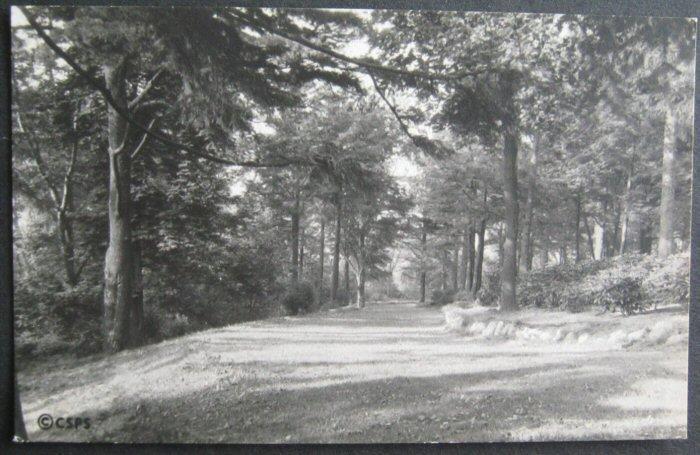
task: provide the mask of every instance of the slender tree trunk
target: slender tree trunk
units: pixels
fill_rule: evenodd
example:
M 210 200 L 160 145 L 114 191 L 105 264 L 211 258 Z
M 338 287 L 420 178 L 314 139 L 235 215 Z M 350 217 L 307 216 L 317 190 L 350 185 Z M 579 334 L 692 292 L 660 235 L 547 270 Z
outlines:
M 78 144 L 77 127 L 77 113 L 73 118 L 72 126 L 75 139 L 73 141 L 67 169 L 63 179 L 63 185 L 61 194 L 58 188 L 52 181 L 46 163 L 42 157 L 39 142 L 35 139 L 34 132 L 24 129 L 23 116 L 24 107 L 17 89 L 17 82 L 13 75 L 12 81 L 15 88 L 13 101 L 17 104 L 16 114 L 19 132 L 27 135 L 27 142 L 32 156 L 41 176 L 45 182 L 52 200 L 53 208 L 52 214 L 57 224 L 57 234 L 58 246 L 61 251 L 65 276 L 64 285 L 67 290 L 76 286 L 79 280 L 79 274 L 75 261 L 75 244 L 73 232 L 73 223 L 71 217 L 73 213 L 73 178 L 75 166 L 77 159 Z
M 606 251 L 605 247 L 606 243 L 607 224 L 606 220 L 608 215 L 607 211 L 608 207 L 607 200 L 603 204 L 602 224 L 595 221 L 594 228 L 595 250 L 595 260 L 602 260 L 606 255 Z
M 365 241 L 364 234 L 361 233 L 359 236 L 359 250 L 357 260 L 358 264 L 357 277 L 357 282 L 358 286 L 356 304 L 358 308 L 364 308 L 365 304 L 365 254 L 364 250 L 365 246 Z
M 66 284 L 71 288 L 75 287 L 78 283 L 79 279 L 75 259 L 75 247 L 73 226 L 68 213 L 73 210 L 58 210 L 57 218 L 59 241 L 61 249 L 66 277 Z
M 299 244 L 300 242 L 299 251 L 299 276 L 300 280 L 303 280 L 304 274 L 305 247 L 305 239 L 304 230 L 303 226 L 300 226 L 299 232 L 300 230 L 299 238 L 300 236 Z
M 529 153 L 527 169 L 527 194 L 526 199 L 523 241 L 521 245 L 520 260 L 520 271 L 531 271 L 532 263 L 532 229 L 534 205 L 534 196 L 536 185 L 537 162 L 539 142 L 539 136 L 536 132 L 533 137 L 533 145 Z
M 500 309 L 504 311 L 517 309 L 516 296 L 517 262 L 518 212 L 517 152 L 517 133 L 513 119 L 507 119 L 505 126 L 502 170 L 503 182 L 503 192 L 505 208 L 505 237 L 503 247 L 503 263 L 501 271 L 501 284 Z
M 324 273 L 325 251 L 325 220 L 323 217 L 321 220 L 320 234 L 319 245 L 319 260 L 318 283 L 318 293 L 319 303 L 323 305 L 323 291 Z
M 340 255 L 341 237 L 342 215 L 342 200 L 339 192 L 336 196 L 336 207 L 337 211 L 336 216 L 336 223 L 333 256 L 331 292 L 331 300 L 334 304 L 337 303 L 337 293 L 339 285 L 339 267 Z
M 447 255 L 447 250 L 443 249 L 442 253 L 441 270 L 441 282 L 442 290 L 444 293 L 447 289 L 447 264 L 448 260 Z
M 581 207 L 582 203 L 581 198 L 581 194 L 580 189 L 577 193 L 575 203 L 575 262 L 579 263 L 581 259 L 580 242 L 581 233 L 580 235 L 581 214 Z
M 67 282 L 68 286 L 72 288 L 78 284 L 79 278 L 79 272 L 76 267 L 75 248 L 75 242 L 72 217 L 74 209 L 73 182 L 73 177 L 75 166 L 77 159 L 78 141 L 76 131 L 77 127 L 76 123 L 77 121 L 74 116 L 73 127 L 73 132 L 76 137 L 73 141 L 68 168 L 63 180 L 62 198 L 58 208 L 57 220 L 60 244 L 63 256 Z
M 504 242 L 503 223 L 499 223 L 498 234 L 498 239 L 497 237 L 498 245 L 498 253 L 499 267 L 503 267 L 504 255 Z
M 621 204 L 618 204 L 615 211 L 615 217 L 613 235 L 609 239 L 609 243 L 607 246 L 607 256 L 612 257 L 619 248 L 620 220 L 621 222 Z M 612 207 L 615 209 L 615 206 Z
M 103 322 L 104 348 L 106 352 L 116 352 L 125 348 L 127 344 L 128 326 L 133 294 L 132 284 L 133 272 L 131 264 L 130 197 L 130 154 L 125 149 L 127 124 L 113 108 L 108 107 L 107 119 L 108 123 L 109 185 L 108 218 L 108 246 L 105 258 L 104 281 L 104 318 Z M 117 104 L 125 106 L 126 100 L 124 63 L 117 65 L 105 65 L 103 69 L 106 86 Z
M 299 279 L 299 270 L 300 266 L 299 262 L 300 228 L 300 196 L 298 190 L 295 195 L 294 206 L 291 215 L 291 234 L 292 240 L 291 244 L 292 262 L 292 281 L 296 283 Z
M 620 255 L 624 254 L 627 245 L 630 213 L 631 184 L 634 170 L 633 165 L 633 161 L 631 161 L 629 166 L 625 190 L 622 203 L 622 223 L 619 248 L 618 253 Z
M 587 216 L 585 216 L 584 219 L 584 224 L 586 231 L 589 250 L 592 259 L 595 259 L 595 253 L 594 240 L 591 231 Z
M 455 293 L 458 291 L 459 257 L 459 243 L 456 235 L 453 235 L 453 259 L 451 264 L 452 266 L 451 274 L 452 284 L 452 289 Z
M 661 200 L 659 210 L 659 218 L 660 216 L 658 247 L 657 253 L 659 258 L 664 259 L 675 252 L 674 233 L 675 225 L 674 202 L 676 186 L 675 154 L 676 140 L 676 118 L 675 113 L 672 107 L 668 106 L 666 110 L 663 145 L 662 167 Z
M 468 265 L 470 256 L 469 249 L 469 230 L 465 229 L 461 237 L 462 252 L 459 273 L 459 289 L 462 290 L 466 289 L 468 273 Z
M 475 260 L 475 230 L 473 224 L 470 223 L 468 234 L 467 249 L 468 247 L 468 261 L 467 284 L 469 290 L 474 290 Z
M 562 244 L 560 247 L 560 265 L 563 265 L 567 263 L 567 251 L 566 244 Z
M 345 295 L 347 299 L 350 299 L 350 270 L 349 253 L 347 244 L 347 240 L 344 245 L 344 277 Z
M 475 295 L 480 289 L 482 282 L 482 276 L 483 264 L 485 241 L 486 218 L 482 218 L 477 234 L 478 238 L 478 246 L 476 251 L 476 255 L 473 278 L 473 285 L 471 288 L 471 292 Z
M 427 276 L 426 265 L 427 243 L 427 221 L 424 217 L 422 221 L 421 242 L 421 261 L 420 284 L 420 296 L 419 303 L 425 303 L 426 297 L 426 286 Z
M 547 267 L 549 260 L 549 240 L 547 236 L 544 236 L 542 242 L 541 260 L 542 266 L 543 269 Z

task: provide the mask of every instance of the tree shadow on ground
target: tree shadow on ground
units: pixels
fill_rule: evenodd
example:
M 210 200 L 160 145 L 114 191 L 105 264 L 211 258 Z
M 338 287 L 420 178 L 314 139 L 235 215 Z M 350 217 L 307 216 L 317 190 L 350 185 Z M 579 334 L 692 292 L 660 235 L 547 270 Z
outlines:
M 328 384 L 305 387 L 303 381 L 285 383 L 245 393 L 262 384 L 244 381 L 233 385 L 211 387 L 166 400 L 150 398 L 123 402 L 113 409 L 92 409 L 85 403 L 82 415 L 102 415 L 91 431 L 69 435 L 80 440 L 136 442 L 407 442 L 430 441 L 498 441 L 538 439 L 623 439 L 682 436 L 686 426 L 678 421 L 678 411 L 659 409 L 650 419 L 648 410 L 623 408 L 608 404 L 608 399 L 623 394 L 641 377 L 651 377 L 643 373 L 636 376 L 630 365 L 610 359 L 599 365 L 588 365 L 575 361 L 546 365 L 475 373 L 445 374 L 419 377 L 398 376 L 367 380 L 354 380 L 346 375 L 337 375 L 326 378 Z M 29 437 L 62 438 L 64 434 L 32 432 Z

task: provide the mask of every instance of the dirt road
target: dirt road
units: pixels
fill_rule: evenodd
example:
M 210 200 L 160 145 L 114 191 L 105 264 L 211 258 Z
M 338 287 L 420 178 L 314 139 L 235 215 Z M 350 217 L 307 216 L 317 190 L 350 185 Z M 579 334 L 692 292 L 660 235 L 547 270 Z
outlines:
M 684 347 L 637 350 L 500 341 L 476 341 L 442 330 L 443 316 L 438 310 L 405 303 L 373 305 L 361 311 L 340 310 L 299 317 L 274 319 L 210 330 L 111 356 L 68 361 L 60 365 L 37 365 L 22 372 L 19 379 L 27 428 L 31 440 L 166 442 L 361 442 L 494 441 L 566 439 L 620 439 L 685 437 L 687 352 Z M 40 414 L 50 414 L 53 419 L 72 416 L 90 419 L 90 428 L 41 430 L 37 422 Z

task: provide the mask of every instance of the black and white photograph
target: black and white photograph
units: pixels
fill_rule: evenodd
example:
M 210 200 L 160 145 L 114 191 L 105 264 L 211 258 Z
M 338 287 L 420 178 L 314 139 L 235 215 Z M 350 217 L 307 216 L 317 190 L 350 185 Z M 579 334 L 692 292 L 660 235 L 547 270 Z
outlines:
M 697 20 L 687 17 L 430 10 L 195 6 L 25 6 L 11 7 L 11 167 L 15 442 L 294 444 L 657 440 L 687 438 L 692 174 Z

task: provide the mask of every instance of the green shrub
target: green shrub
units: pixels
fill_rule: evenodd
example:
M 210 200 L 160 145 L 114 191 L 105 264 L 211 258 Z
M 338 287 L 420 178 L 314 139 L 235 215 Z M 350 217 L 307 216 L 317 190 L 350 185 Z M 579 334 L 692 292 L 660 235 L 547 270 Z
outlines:
M 606 311 L 615 312 L 618 308 L 622 314 L 628 315 L 640 312 L 646 310 L 650 304 L 645 298 L 640 279 L 629 277 L 625 277 L 619 281 L 607 286 L 598 294 L 594 300 L 594 304 L 599 306 Z
M 453 302 L 455 294 L 453 290 L 445 290 L 437 289 L 432 291 L 430 302 L 431 305 L 445 305 Z
M 315 305 L 315 299 L 313 286 L 307 282 L 292 283 L 289 288 L 282 297 L 282 306 L 286 309 L 289 314 L 294 315 L 311 311 Z

